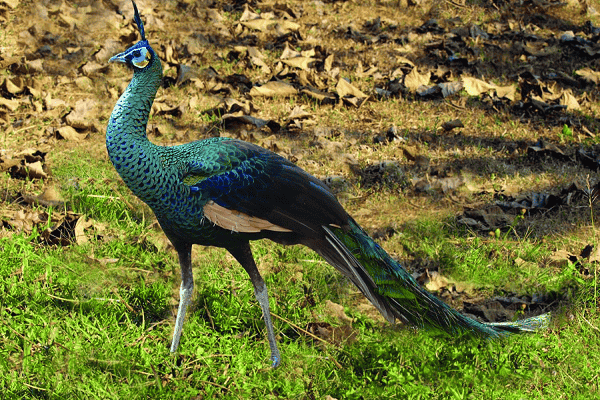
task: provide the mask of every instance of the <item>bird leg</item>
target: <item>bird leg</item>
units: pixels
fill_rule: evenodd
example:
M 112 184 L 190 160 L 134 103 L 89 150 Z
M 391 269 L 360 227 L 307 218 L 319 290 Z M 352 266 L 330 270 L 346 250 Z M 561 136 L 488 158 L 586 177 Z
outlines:
M 178 253 L 181 271 L 182 282 L 180 288 L 180 300 L 175 325 L 173 337 L 170 352 L 173 353 L 177 350 L 185 318 L 186 310 L 190 302 L 193 292 L 193 277 L 191 261 L 191 245 L 187 245 L 180 247 L 176 247 Z
M 248 242 L 241 246 L 234 248 L 228 248 L 229 252 L 231 253 L 247 272 L 254 287 L 255 296 L 261 307 L 265 324 L 267 329 L 267 336 L 271 351 L 272 368 L 278 367 L 281 361 L 281 357 L 277 345 L 270 313 L 268 294 L 266 285 L 258 270 Z

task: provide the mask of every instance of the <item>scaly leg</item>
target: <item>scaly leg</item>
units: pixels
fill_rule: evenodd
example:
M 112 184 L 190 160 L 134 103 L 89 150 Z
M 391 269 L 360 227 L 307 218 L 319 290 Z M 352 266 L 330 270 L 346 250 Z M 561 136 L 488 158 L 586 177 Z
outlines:
M 191 261 L 191 245 L 186 245 L 184 246 L 176 247 L 178 253 L 181 270 L 182 281 L 180 288 L 180 300 L 175 325 L 173 337 L 170 350 L 172 354 L 177 350 L 185 318 L 186 310 L 190 302 L 193 292 L 193 277 Z
M 281 361 L 281 357 L 277 345 L 270 313 L 268 294 L 266 285 L 258 270 L 248 242 L 239 247 L 227 249 L 236 259 L 248 273 L 254 288 L 255 296 L 261 307 L 267 331 L 267 336 L 271 351 L 272 368 L 278 367 Z

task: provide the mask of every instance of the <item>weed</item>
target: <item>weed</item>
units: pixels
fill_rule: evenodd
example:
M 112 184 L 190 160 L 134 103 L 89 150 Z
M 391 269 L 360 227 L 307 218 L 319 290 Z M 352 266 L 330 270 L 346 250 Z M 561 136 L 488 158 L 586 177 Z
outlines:
M 565 143 L 570 142 L 573 140 L 573 134 L 572 130 L 568 125 L 564 124 L 561 131 L 558 135 L 560 139 L 561 143 Z

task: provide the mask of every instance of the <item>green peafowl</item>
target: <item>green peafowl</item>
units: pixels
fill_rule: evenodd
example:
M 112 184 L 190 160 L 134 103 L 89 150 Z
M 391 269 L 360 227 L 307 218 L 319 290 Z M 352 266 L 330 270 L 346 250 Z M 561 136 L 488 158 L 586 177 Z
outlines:
M 279 155 L 247 142 L 226 138 L 212 138 L 176 146 L 158 146 L 147 140 L 146 129 L 149 114 L 162 77 L 161 61 L 146 39 L 143 24 L 136 5 L 132 0 L 135 20 L 142 39 L 125 51 L 112 57 L 109 61 L 123 63 L 133 68 L 133 78 L 112 111 L 107 127 L 106 144 L 110 160 L 128 187 L 153 210 L 162 228 L 178 253 L 181 272 L 180 300 L 170 352 L 175 352 L 178 348 L 186 311 L 193 289 L 191 250 L 193 244 L 226 248 L 249 274 L 266 326 L 273 367 L 277 367 L 281 360 L 271 319 L 266 285 L 257 268 L 248 241 L 266 238 L 285 245 L 302 244 L 310 247 L 355 284 L 391 324 L 397 319 L 415 326 L 455 335 L 465 334 L 491 338 L 501 337 L 510 333 L 527 332 L 547 326 L 549 314 L 515 322 L 503 323 L 481 323 L 462 315 L 419 286 L 409 273 L 366 234 L 322 182 Z

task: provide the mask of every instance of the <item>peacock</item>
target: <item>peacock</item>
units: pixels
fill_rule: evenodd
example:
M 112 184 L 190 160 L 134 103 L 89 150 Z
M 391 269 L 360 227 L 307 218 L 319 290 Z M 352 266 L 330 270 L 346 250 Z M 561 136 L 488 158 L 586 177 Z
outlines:
M 133 69 L 133 78 L 113 109 L 106 131 L 106 145 L 110 160 L 126 185 L 153 210 L 160 225 L 177 252 L 181 271 L 180 299 L 170 351 L 177 352 L 187 307 L 194 288 L 191 259 L 192 244 L 225 248 L 248 273 L 265 322 L 273 367 L 277 367 L 281 360 L 271 319 L 267 288 L 254 260 L 249 241 L 266 238 L 284 245 L 301 244 L 311 248 L 351 281 L 374 305 L 391 324 L 398 320 L 415 326 L 449 334 L 497 338 L 513 333 L 528 332 L 547 326 L 549 314 L 514 322 L 502 323 L 482 323 L 461 314 L 422 288 L 408 272 L 368 235 L 344 209 L 329 189 L 322 182 L 283 157 L 251 143 L 224 137 L 216 137 L 175 146 L 158 146 L 148 140 L 146 130 L 149 114 L 162 77 L 161 61 L 146 39 L 144 26 L 133 0 L 134 20 L 142 39 L 125 51 L 112 57 L 109 61 L 123 63 Z

